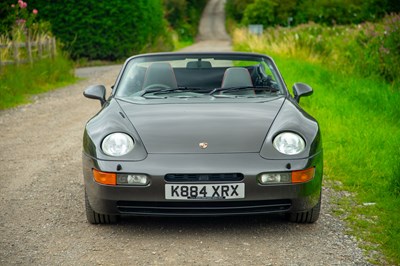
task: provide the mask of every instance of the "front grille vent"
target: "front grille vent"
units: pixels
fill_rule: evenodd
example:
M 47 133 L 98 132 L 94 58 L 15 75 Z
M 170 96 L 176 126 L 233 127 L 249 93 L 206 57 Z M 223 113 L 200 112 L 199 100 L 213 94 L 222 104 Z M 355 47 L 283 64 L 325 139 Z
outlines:
M 169 174 L 165 175 L 165 181 L 172 182 L 215 182 L 236 181 L 240 181 L 244 178 L 243 174 L 239 173 L 224 173 L 222 174 Z
M 263 214 L 281 212 L 287 212 L 291 207 L 291 201 L 288 199 L 284 199 L 280 200 L 248 201 L 200 201 L 166 202 L 152 202 L 118 201 L 116 206 L 121 214 L 139 215 L 170 216 L 213 216 L 236 215 L 259 214 Z

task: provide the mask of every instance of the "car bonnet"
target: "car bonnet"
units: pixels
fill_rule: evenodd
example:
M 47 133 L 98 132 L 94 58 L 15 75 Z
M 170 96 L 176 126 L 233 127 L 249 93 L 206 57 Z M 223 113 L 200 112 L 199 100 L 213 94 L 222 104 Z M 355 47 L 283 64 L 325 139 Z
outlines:
M 148 153 L 230 153 L 259 152 L 267 134 L 285 99 L 284 96 L 268 102 L 250 103 L 215 103 L 181 104 L 138 104 L 122 101 L 118 101 L 121 107 L 137 131 Z

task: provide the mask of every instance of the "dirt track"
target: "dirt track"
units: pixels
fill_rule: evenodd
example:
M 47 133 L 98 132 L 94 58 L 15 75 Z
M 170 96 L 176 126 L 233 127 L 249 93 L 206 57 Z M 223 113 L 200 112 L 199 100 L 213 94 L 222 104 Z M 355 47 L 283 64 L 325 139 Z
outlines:
M 84 213 L 83 177 L 81 171 L 81 140 L 85 122 L 100 109 L 99 101 L 85 99 L 82 95 L 83 89 L 91 84 L 104 84 L 110 89 L 121 66 L 108 66 L 76 70 L 78 75 L 88 77 L 84 81 L 35 98 L 34 103 L 0 113 L 0 265 L 20 264 L 29 265 L 181 265 L 366 265 L 362 252 L 351 237 L 346 235 L 343 223 L 331 215 L 332 206 L 329 198 L 333 192 L 325 187 L 324 192 L 322 215 L 317 223 L 310 225 L 300 225 L 289 223 L 279 217 L 209 218 L 202 219 L 130 218 L 115 226 L 94 226 L 87 223 Z M 223 14 L 221 1 L 211 0 L 201 25 L 207 29 L 219 29 L 210 33 L 201 31 L 200 43 L 184 50 L 229 50 L 229 40 L 221 25 Z

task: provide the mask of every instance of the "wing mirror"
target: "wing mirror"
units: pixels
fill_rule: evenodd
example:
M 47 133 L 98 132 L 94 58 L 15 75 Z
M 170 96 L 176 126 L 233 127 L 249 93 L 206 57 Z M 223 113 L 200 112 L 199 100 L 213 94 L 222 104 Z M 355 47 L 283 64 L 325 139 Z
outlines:
M 304 83 L 295 83 L 293 86 L 294 99 L 299 103 L 300 102 L 300 98 L 305 96 L 309 96 L 313 93 L 313 89 L 308 85 Z
M 87 98 L 100 100 L 102 107 L 106 101 L 105 99 L 106 89 L 103 85 L 92 85 L 94 86 L 90 86 L 84 90 L 83 95 Z

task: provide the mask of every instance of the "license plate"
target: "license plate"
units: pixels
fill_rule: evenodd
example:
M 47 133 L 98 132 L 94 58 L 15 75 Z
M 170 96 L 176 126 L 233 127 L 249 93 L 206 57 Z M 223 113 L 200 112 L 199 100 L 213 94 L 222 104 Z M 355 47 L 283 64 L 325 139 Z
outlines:
M 182 200 L 211 199 L 237 199 L 245 197 L 245 187 L 244 183 L 232 183 L 228 184 L 205 184 L 201 185 L 187 184 L 165 184 L 165 198 L 168 199 Z

